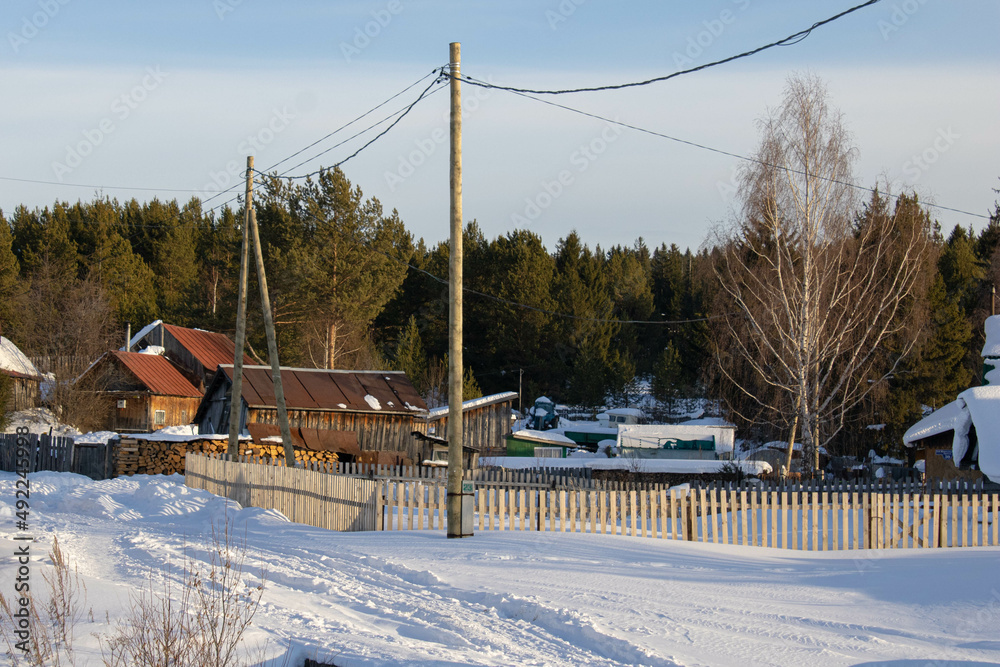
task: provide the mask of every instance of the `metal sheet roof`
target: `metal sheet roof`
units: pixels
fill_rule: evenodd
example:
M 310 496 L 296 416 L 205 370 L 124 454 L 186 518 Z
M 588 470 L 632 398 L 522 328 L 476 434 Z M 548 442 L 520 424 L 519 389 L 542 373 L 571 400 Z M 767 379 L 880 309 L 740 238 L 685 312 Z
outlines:
M 200 362 L 209 372 L 213 372 L 221 364 L 232 364 L 235 356 L 235 343 L 224 334 L 201 330 L 186 328 L 165 323 L 161 325 L 172 336 Z M 244 353 L 244 364 L 254 364 L 253 360 Z
M 195 397 L 201 398 L 202 394 L 181 372 L 174 364 L 164 357 L 155 355 L 117 351 L 107 353 L 115 358 L 144 385 L 154 394 L 170 396 Z
M 281 374 L 287 409 L 348 411 L 372 413 L 424 413 L 428 408 L 404 373 L 396 371 L 348 371 L 317 369 L 281 368 Z M 270 366 L 244 366 L 242 389 L 242 397 L 250 407 L 274 407 L 276 404 Z M 233 364 L 223 364 L 222 368 L 228 377 L 232 378 Z

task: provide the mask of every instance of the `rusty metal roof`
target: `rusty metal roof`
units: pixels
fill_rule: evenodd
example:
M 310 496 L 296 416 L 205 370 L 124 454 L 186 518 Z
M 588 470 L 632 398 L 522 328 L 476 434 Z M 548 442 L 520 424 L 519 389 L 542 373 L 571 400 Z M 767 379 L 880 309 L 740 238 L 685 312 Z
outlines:
M 318 369 L 281 368 L 281 376 L 287 409 L 347 411 L 372 413 L 423 414 L 428 408 L 405 374 L 399 371 L 349 371 Z M 250 407 L 276 407 L 276 402 L 270 367 L 245 365 L 243 370 L 242 397 Z M 222 368 L 231 381 L 233 371 L 233 364 L 221 364 Z
M 223 334 L 202 330 L 186 328 L 165 323 L 161 325 L 172 336 L 200 362 L 210 372 L 214 372 L 220 364 L 233 364 L 235 353 L 235 343 Z M 244 364 L 253 364 L 254 362 L 249 356 L 244 353 Z
M 107 353 L 119 360 L 123 366 L 154 394 L 170 396 L 196 397 L 200 398 L 202 394 L 181 372 L 177 366 L 163 356 L 156 355 L 117 351 Z

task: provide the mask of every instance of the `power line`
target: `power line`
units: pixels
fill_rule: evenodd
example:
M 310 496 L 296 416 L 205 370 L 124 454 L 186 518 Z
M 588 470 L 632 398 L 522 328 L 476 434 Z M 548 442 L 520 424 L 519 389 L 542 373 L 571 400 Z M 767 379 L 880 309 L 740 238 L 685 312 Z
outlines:
M 739 54 L 667 75 L 642 81 L 593 87 L 555 90 L 545 90 L 503 86 L 473 80 L 460 74 L 460 79 L 476 86 L 519 93 L 540 94 L 553 95 L 614 90 L 643 86 L 665 81 L 687 74 L 693 73 L 748 57 L 778 46 L 788 46 L 799 43 L 811 34 L 815 29 L 835 21 L 854 12 L 875 4 L 881 0 L 868 0 L 826 19 L 817 22 L 808 28 L 795 33 L 782 39 Z
M 153 191 L 197 194 L 200 191 L 192 189 L 180 189 L 156 187 L 114 186 L 59 182 L 40 180 L 0 176 L 0 180 L 7 181 L 71 187 L 79 187 L 103 190 Z
M 372 108 L 340 127 L 308 145 L 267 168 L 265 171 L 269 171 L 274 169 L 283 163 L 297 156 L 316 145 L 340 132 L 373 113 L 393 100 L 406 92 L 430 76 L 437 74 L 440 76 L 441 68 L 436 68 L 408 86 Z
M 405 107 L 393 113 L 352 136 L 285 171 L 280 177 L 291 180 L 305 179 L 318 174 L 327 169 L 338 167 L 355 157 L 390 131 L 420 102 L 428 97 L 448 86 L 443 85 L 432 91 L 431 89 L 442 79 L 440 75 L 427 86 L 415 100 Z M 395 120 L 379 133 L 356 150 L 350 155 L 327 168 L 321 168 L 306 174 L 295 176 L 289 176 L 285 174 L 316 159 L 369 130 L 387 121 L 394 116 Z
M 863 191 L 869 193 L 875 193 L 875 189 L 806 172 L 781 165 L 775 165 L 759 159 L 727 151 L 696 142 L 683 139 L 579 109 L 552 101 L 535 97 L 528 93 L 510 89 L 500 88 L 521 97 L 550 106 L 565 110 L 580 115 L 643 133 L 700 149 L 768 167 L 774 168 L 809 178 L 813 178 Z M 942 205 L 922 201 L 921 205 L 988 220 L 990 216 Z M 485 83 L 467 76 L 463 76 L 463 81 L 476 84 Z M 899 199 L 902 195 L 894 195 L 890 193 L 882 193 L 894 199 Z

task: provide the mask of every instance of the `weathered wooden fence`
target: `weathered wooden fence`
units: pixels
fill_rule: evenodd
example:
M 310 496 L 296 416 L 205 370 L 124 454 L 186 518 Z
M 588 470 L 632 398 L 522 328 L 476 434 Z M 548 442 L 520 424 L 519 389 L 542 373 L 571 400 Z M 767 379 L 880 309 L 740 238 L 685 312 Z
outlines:
M 497 482 L 475 486 L 475 524 L 478 530 L 516 530 L 623 535 L 802 550 L 837 550 L 982 546 L 1000 546 L 1000 494 L 974 489 L 963 492 L 786 491 L 679 489 L 616 490 L 555 488 L 550 484 Z M 436 530 L 446 528 L 446 487 L 443 479 L 404 475 L 413 471 L 374 469 L 364 476 L 338 474 L 326 469 L 287 468 L 243 458 L 187 454 L 185 483 L 235 500 L 243 505 L 276 509 L 293 521 L 336 530 Z
M 624 535 L 803 550 L 831 550 L 965 546 L 1000 546 L 1000 494 L 772 492 L 686 490 L 614 491 L 559 489 L 537 486 L 478 486 L 475 501 L 477 530 L 517 530 Z M 446 496 L 442 485 L 416 482 L 384 482 L 385 530 L 437 529 L 444 526 Z
M 19 436 L 24 438 L 24 445 L 28 452 L 29 472 L 47 471 L 72 472 L 85 475 L 95 480 L 106 479 L 113 476 L 113 445 L 107 444 L 74 443 L 73 438 L 54 436 L 46 434 L 28 434 L 21 436 L 14 434 L 0 434 L 0 469 L 10 472 L 16 472 L 16 454 Z
M 372 479 L 256 462 L 247 457 L 209 456 L 187 453 L 185 463 L 185 484 L 190 487 L 202 489 L 233 500 L 243 506 L 278 510 L 291 521 L 337 531 L 369 531 L 381 529 L 382 511 L 378 482 Z

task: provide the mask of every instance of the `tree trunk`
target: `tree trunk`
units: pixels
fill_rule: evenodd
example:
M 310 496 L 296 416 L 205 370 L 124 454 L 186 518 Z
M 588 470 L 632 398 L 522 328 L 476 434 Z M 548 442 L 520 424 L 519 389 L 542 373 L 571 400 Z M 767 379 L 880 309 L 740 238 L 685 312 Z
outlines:
M 331 322 L 328 329 L 327 342 L 326 363 L 326 368 L 331 370 L 335 368 L 336 337 L 337 333 L 337 326 L 335 322 Z

